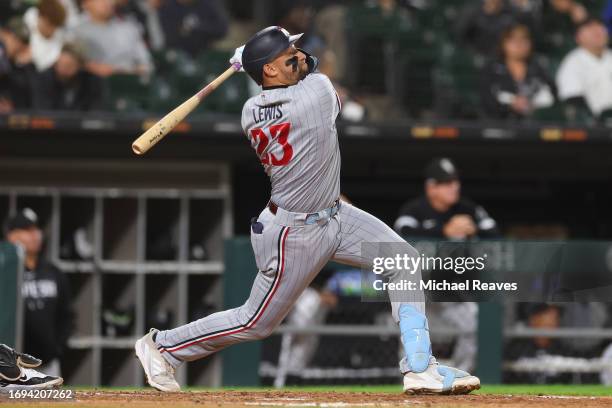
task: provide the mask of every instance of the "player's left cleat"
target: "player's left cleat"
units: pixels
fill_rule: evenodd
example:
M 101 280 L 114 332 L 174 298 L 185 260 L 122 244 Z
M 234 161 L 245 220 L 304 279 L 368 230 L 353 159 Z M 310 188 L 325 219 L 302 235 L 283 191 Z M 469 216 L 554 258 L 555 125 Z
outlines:
M 480 381 L 477 377 L 473 376 L 468 373 L 461 370 L 436 363 L 431 363 L 425 371 L 419 373 L 411 372 L 405 373 L 403 378 L 404 392 L 411 395 L 434 394 L 451 394 L 456 395 L 467 394 L 480 388 Z
M 164 358 L 158 350 L 153 339 L 153 335 L 158 331 L 152 328 L 151 331 L 136 342 L 135 347 L 135 352 L 145 372 L 147 382 L 153 387 L 161 391 L 168 392 L 176 392 L 180 391 L 180 386 L 176 381 L 174 376 L 175 370 Z

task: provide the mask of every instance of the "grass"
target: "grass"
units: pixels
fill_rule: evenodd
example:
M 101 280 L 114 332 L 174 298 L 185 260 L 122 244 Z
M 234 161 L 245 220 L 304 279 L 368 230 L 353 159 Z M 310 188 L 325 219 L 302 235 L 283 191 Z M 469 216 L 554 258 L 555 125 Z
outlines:
M 473 393 L 483 395 L 555 395 L 578 396 L 612 396 L 612 387 L 600 385 L 574 385 L 556 384 L 554 385 L 483 385 L 482 388 Z M 397 393 L 401 391 L 401 385 L 376 385 L 372 386 L 346 385 L 335 385 L 333 386 L 293 386 L 284 388 L 285 391 L 308 392 L 366 392 L 389 393 Z M 275 389 L 267 387 L 226 387 L 219 389 L 196 387 L 192 387 L 183 389 L 186 391 L 199 392 L 227 390 L 260 392 L 271 391 Z M 143 388 L 129 387 L 123 387 L 121 388 L 97 388 L 97 390 L 104 391 L 139 391 Z M 91 391 L 92 387 L 68 387 L 80 391 Z

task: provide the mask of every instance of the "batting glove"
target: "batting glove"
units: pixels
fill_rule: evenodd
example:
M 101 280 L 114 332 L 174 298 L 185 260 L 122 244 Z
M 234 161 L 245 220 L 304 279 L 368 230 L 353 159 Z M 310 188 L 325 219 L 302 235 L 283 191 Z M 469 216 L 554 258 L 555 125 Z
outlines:
M 242 67 L 242 56 L 244 48 L 244 45 L 240 46 L 241 47 L 236 48 L 234 55 L 230 58 L 229 62 L 233 65 L 235 64 L 239 64 L 240 66 L 239 72 L 245 72 L 243 68 Z

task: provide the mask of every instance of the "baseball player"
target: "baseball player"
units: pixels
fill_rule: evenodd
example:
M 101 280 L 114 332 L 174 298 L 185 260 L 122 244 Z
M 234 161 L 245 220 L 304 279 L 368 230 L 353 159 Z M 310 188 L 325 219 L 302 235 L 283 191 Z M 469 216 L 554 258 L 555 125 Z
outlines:
M 339 99 L 329 79 L 316 71 L 317 59 L 294 45 L 303 34 L 291 35 L 281 27 L 271 26 L 257 33 L 242 47 L 238 48 L 230 63 L 240 63 L 244 69 L 262 88 L 262 92 L 245 103 L 242 114 L 242 127 L 271 181 L 271 197 L 267 206 L 251 223 L 251 241 L 258 269 L 248 301 L 240 307 L 216 313 L 172 330 L 162 331 L 152 330 L 136 342 L 135 349 L 150 385 L 162 391 L 180 391 L 174 376 L 175 369 L 184 362 L 204 358 L 232 344 L 266 338 L 289 312 L 297 298 L 329 260 L 356 266 L 371 267 L 371 260 L 361 255 L 361 244 L 365 242 L 403 244 L 409 256 L 418 256 L 417 252 L 380 220 L 350 204 L 340 201 L 340 153 L 335 121 L 341 107 Z M 405 393 L 467 393 L 479 387 L 479 379 L 465 372 L 438 364 L 432 355 L 424 303 L 422 294 L 413 294 L 403 301 L 392 301 L 392 313 L 399 326 L 406 355 L 400 363 Z M 401 277 L 397 270 L 384 272 L 391 282 Z

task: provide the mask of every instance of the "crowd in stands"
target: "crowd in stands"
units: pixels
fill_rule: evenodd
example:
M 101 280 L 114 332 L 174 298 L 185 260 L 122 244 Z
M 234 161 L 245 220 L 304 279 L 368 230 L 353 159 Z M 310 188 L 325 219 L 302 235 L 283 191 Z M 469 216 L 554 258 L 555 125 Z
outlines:
M 583 4 L 574 0 L 550 0 L 546 2 L 525 0 L 483 0 L 479 6 L 466 7 L 465 14 L 459 19 L 458 34 L 465 45 L 488 57 L 490 63 L 482 70 L 480 93 L 484 116 L 492 118 L 523 118 L 533 116 L 535 111 L 556 106 L 568 108 L 573 112 L 582 110 L 595 117 L 601 117 L 607 110 L 612 109 L 612 94 L 609 88 L 612 84 L 612 67 L 609 62 L 608 34 L 604 19 L 612 3 L 594 5 L 593 9 L 602 8 L 600 14 L 591 14 Z M 550 63 L 545 66 L 539 56 L 549 57 L 548 61 L 562 56 L 553 82 L 554 70 Z
M 227 56 L 257 29 L 275 23 L 293 32 L 306 32 L 301 46 L 321 59 L 320 69 L 333 80 L 344 103 L 342 118 L 355 121 L 391 117 L 584 120 L 584 124 L 604 120 L 612 109 L 612 60 L 608 46 L 608 30 L 612 28 L 612 0 L 476 0 L 472 1 L 366 0 L 323 1 L 309 0 L 260 0 L 247 3 L 229 0 L 16 0 L 0 3 L 0 114 L 22 109 L 163 111 L 193 93 L 227 62 Z M 211 110 L 237 112 L 246 97 L 258 90 L 245 76 L 211 103 Z M 132 93 L 127 102 L 117 103 L 116 93 Z
M 49 0 L 25 1 L 3 4 L 0 38 L 0 112 L 9 112 L 16 109 L 49 109 L 86 110 L 105 108 L 105 78 L 120 75 L 131 75 L 147 79 L 155 72 L 152 52 L 164 49 L 178 50 L 193 56 L 206 49 L 211 42 L 224 36 L 228 27 L 228 17 L 220 0 Z

